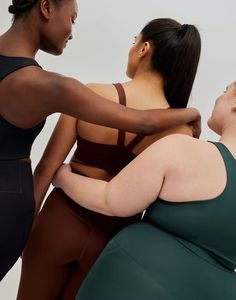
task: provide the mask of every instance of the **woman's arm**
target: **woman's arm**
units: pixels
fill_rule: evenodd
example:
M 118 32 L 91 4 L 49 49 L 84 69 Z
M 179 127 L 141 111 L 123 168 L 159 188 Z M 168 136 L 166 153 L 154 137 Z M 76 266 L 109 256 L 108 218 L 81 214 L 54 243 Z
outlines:
M 67 114 L 72 114 L 85 121 L 111 127 L 118 128 L 132 132 L 136 132 L 142 135 L 149 135 L 154 133 L 161 132 L 169 128 L 184 124 L 189 123 L 194 127 L 194 136 L 199 137 L 201 129 L 200 126 L 200 114 L 195 108 L 181 109 L 168 109 L 138 110 L 126 107 L 113 102 L 99 96 L 76 80 L 68 78 L 66 78 L 61 86 L 61 94 L 65 94 L 64 100 L 61 107 L 59 107 L 59 102 L 56 103 L 60 111 L 63 111 Z M 74 111 L 70 111 L 70 107 L 77 107 Z M 68 101 L 74 103 L 68 107 Z
M 166 142 L 166 138 L 163 138 L 146 149 L 109 182 L 89 178 L 72 173 L 68 165 L 63 165 L 58 171 L 54 179 L 54 185 L 63 189 L 66 194 L 75 201 L 86 208 L 103 214 L 126 217 L 143 211 L 157 198 L 161 190 L 166 175 L 171 164 L 171 161 L 166 154 L 170 148 L 173 149 L 173 144 Z
M 43 155 L 35 169 L 34 174 L 34 190 L 36 205 L 36 212 L 38 212 L 41 206 L 43 200 L 46 194 L 53 177 L 56 171 L 59 167 L 64 161 L 75 142 L 77 134 L 76 126 L 78 121 L 75 118 L 62 114 L 59 119 L 53 132 L 48 143 Z
M 34 73 L 29 72 L 29 77 L 25 76 L 22 79 L 27 89 L 22 89 L 23 82 L 18 92 L 21 94 L 20 99 L 24 99 L 24 102 L 27 112 L 20 112 L 25 114 L 25 119 L 21 114 L 18 119 L 18 123 L 23 125 L 27 120 L 35 123 L 36 119 L 41 120 L 46 116 L 56 112 L 61 112 L 75 117 L 88 122 L 138 133 L 142 135 L 147 135 L 159 132 L 175 126 L 192 122 L 195 127 L 195 136 L 199 137 L 200 129 L 200 115 L 198 111 L 192 108 L 184 109 L 167 109 L 137 110 L 123 106 L 108 100 L 100 96 L 78 81 L 72 78 L 64 77 L 54 73 L 46 72 L 38 68 Z M 29 91 L 34 91 L 30 98 Z

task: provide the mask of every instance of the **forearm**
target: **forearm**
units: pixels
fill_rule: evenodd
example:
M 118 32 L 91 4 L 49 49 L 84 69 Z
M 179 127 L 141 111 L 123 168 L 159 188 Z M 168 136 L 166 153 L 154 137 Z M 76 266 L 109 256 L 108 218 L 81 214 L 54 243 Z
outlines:
M 72 173 L 68 172 L 65 174 L 61 174 L 57 175 L 57 184 L 62 187 L 64 192 L 73 200 L 77 203 L 86 208 L 93 211 L 107 215 L 113 215 L 106 203 L 106 195 L 107 183 L 106 181 L 89 178 Z
M 45 173 L 40 170 L 40 168 L 36 168 L 34 174 L 34 188 L 35 206 L 35 211 L 36 215 L 38 213 L 40 209 L 47 192 L 55 172 L 51 172 L 47 174 L 45 171 Z
M 55 174 L 58 169 L 63 162 L 64 157 L 63 156 L 61 160 L 56 161 L 58 160 L 49 159 L 50 158 L 45 156 L 46 157 L 43 156 L 38 164 L 35 169 L 34 172 L 33 176 L 34 180 L 34 194 L 36 206 L 35 210 L 37 214 L 38 213 L 40 209 L 47 192 Z
M 137 133 L 141 135 L 148 135 L 161 132 L 172 127 L 188 123 L 192 121 L 200 118 L 199 112 L 195 109 L 190 108 L 188 109 L 157 109 L 142 111 L 144 110 L 138 110 L 123 106 L 108 100 L 95 93 L 79 82 L 70 78 L 61 78 L 61 83 L 58 84 L 57 93 L 55 97 L 55 106 L 57 106 L 57 110 L 73 116 L 85 121 L 96 124 Z
M 149 120 L 149 125 L 147 127 L 143 126 L 143 135 L 162 132 L 169 129 L 185 124 L 195 123 L 196 128 L 195 126 L 196 133 L 194 134 L 198 137 L 200 134 L 200 121 L 201 117 L 199 113 L 196 109 L 192 108 L 189 108 L 185 109 L 160 109 L 145 111 L 148 113 L 147 114 L 145 122 L 147 125 Z M 196 123 L 199 121 L 199 124 Z
M 60 116 L 55 127 L 47 145 L 41 158 L 39 162 L 34 171 L 34 189 L 36 204 L 36 212 L 40 209 L 44 198 L 47 192 L 51 182 L 57 170 L 62 164 L 75 142 L 77 135 L 77 120 L 66 115 L 60 115 Z
M 65 164 L 61 166 L 57 172 L 53 181 L 54 185 L 62 189 L 69 197 L 82 206 L 86 208 L 103 214 L 124 217 L 131 216 L 143 211 L 145 209 L 156 199 L 162 186 L 164 177 L 161 163 L 156 164 L 156 157 L 160 157 L 160 161 L 165 155 L 166 150 L 159 154 L 158 151 L 157 144 L 155 143 L 145 150 L 129 164 L 110 181 L 108 182 L 86 177 L 72 173 L 69 165 Z M 141 174 L 145 176 L 140 176 Z

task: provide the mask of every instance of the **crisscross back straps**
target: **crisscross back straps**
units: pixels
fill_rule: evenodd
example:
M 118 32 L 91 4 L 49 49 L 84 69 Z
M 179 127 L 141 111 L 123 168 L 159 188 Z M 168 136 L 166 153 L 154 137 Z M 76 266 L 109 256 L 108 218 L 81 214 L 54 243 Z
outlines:
M 134 138 L 134 139 L 130 141 L 130 142 L 126 147 L 127 150 L 132 151 L 135 146 L 144 138 L 144 136 L 138 135 Z

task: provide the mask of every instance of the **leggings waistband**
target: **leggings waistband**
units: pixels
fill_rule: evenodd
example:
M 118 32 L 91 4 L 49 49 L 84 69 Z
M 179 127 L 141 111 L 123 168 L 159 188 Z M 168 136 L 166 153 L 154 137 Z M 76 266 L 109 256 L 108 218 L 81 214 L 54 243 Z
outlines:
M 8 159 L 10 158 L 2 159 L 0 157 L 0 162 L 5 162 L 18 161 L 22 161 L 30 164 L 31 163 L 31 159 L 28 157 L 24 158 L 16 158 Z

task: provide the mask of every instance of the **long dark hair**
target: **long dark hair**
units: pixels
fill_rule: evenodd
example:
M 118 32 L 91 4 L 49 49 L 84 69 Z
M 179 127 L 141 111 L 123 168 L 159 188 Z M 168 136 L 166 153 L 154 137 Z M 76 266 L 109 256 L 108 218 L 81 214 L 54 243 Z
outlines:
M 152 69 L 158 72 L 163 76 L 165 84 L 165 95 L 170 106 L 176 108 L 183 108 L 187 106 L 197 69 L 200 56 L 201 46 L 201 42 L 200 35 L 196 27 L 193 25 L 186 24 L 182 25 L 173 19 L 165 18 L 158 18 L 160 19 L 155 19 L 150 22 L 142 29 L 141 33 L 143 42 L 148 41 L 153 45 L 154 49 L 152 59 Z

